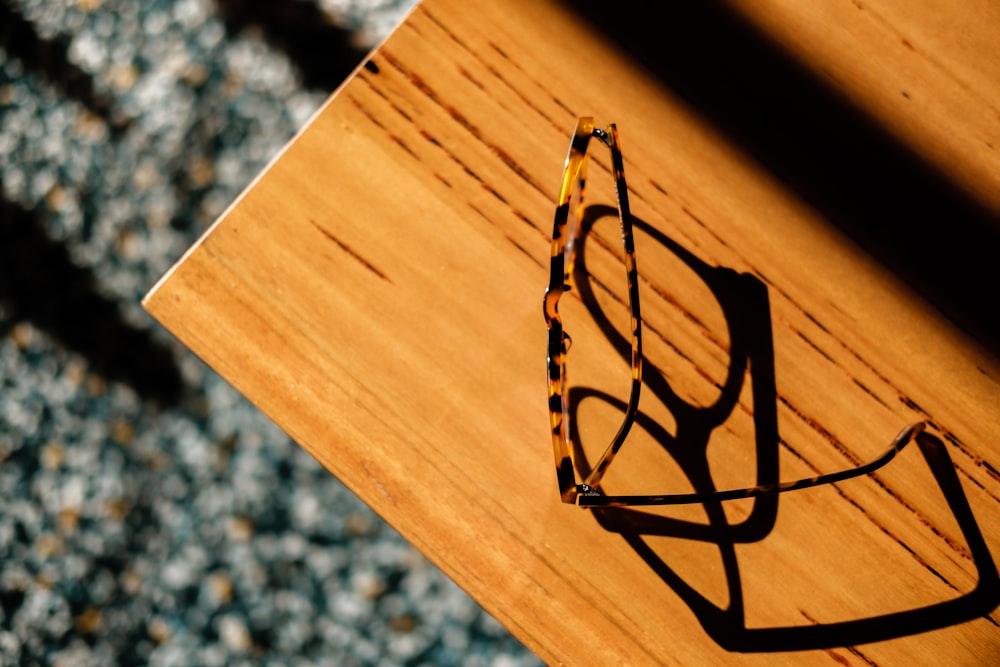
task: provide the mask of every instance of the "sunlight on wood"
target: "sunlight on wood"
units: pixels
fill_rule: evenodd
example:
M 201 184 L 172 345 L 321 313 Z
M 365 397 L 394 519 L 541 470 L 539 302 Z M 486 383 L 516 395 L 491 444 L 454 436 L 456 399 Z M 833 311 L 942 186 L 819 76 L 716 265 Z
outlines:
M 273 419 L 541 656 L 551 664 L 786 664 L 833 659 L 851 664 L 976 663 L 1000 654 L 994 555 L 1000 548 L 1000 364 L 804 203 L 798 196 L 564 6 L 543 0 L 480 4 L 474 12 L 457 0 L 428 0 L 392 35 L 144 302 L 153 315 Z M 759 475 L 790 480 L 850 468 L 884 450 L 903 425 L 926 420 L 954 463 L 913 443 L 876 476 L 739 504 L 592 512 L 559 502 L 546 409 L 542 304 L 558 180 L 578 114 L 619 125 L 637 230 L 637 252 L 649 339 L 648 376 L 640 408 L 646 421 L 608 483 L 663 493 L 754 485 Z M 565 300 L 574 335 L 570 384 L 624 400 L 630 367 L 593 318 L 596 311 L 620 309 L 614 328 L 628 328 L 615 223 L 600 222 L 586 239 L 588 269 L 601 287 Z M 614 432 L 621 408 L 593 397 L 578 402 L 588 460 Z M 733 401 L 719 400 L 731 380 Z

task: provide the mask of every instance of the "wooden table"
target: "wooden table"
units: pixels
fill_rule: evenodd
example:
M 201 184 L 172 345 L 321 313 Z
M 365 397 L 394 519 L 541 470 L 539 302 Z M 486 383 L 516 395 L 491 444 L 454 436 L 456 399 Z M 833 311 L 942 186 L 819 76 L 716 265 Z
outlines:
M 992 555 L 1000 548 L 1000 364 L 988 335 L 976 341 L 940 309 L 975 331 L 983 297 L 955 304 L 955 284 L 912 261 L 921 252 L 893 254 L 892 234 L 866 236 L 863 212 L 873 205 L 869 159 L 887 159 L 886 191 L 957 212 L 943 226 L 988 239 L 1000 208 L 1000 61 L 995 4 L 975 0 L 961 13 L 934 2 L 754 2 L 739 0 L 695 12 L 674 10 L 661 30 L 642 6 L 626 1 L 600 12 L 550 1 L 475 2 L 425 0 L 147 297 L 149 311 L 269 416 L 549 663 L 574 665 L 839 662 L 853 664 L 984 664 L 1000 660 L 1000 584 Z M 546 407 L 542 295 L 548 276 L 554 202 L 571 133 L 582 114 L 619 125 L 634 215 L 647 346 L 640 421 L 607 478 L 607 488 L 652 493 L 738 487 L 850 468 L 882 451 L 902 425 L 924 420 L 943 446 L 909 447 L 875 475 L 774 498 L 598 513 L 559 502 Z M 582 238 L 580 286 L 560 306 L 573 338 L 570 366 L 583 469 L 616 429 L 628 383 L 625 293 L 607 152 L 592 161 L 587 199 L 595 205 Z M 754 71 L 780 91 L 782 71 L 752 63 L 758 47 L 808 87 L 783 91 L 829 125 L 806 132 L 789 116 L 767 129 L 768 101 L 746 96 L 747 118 L 716 92 L 754 89 Z M 740 39 L 732 62 L 683 63 L 677 44 L 711 44 L 715 33 Z M 878 259 L 851 240 L 842 228 L 858 233 Z M 864 129 L 863 142 L 834 140 Z M 851 156 L 862 156 L 855 173 L 843 169 Z M 837 168 L 814 171 L 829 156 Z M 880 260 L 902 267 L 905 281 Z M 961 256 L 945 266 L 961 273 Z

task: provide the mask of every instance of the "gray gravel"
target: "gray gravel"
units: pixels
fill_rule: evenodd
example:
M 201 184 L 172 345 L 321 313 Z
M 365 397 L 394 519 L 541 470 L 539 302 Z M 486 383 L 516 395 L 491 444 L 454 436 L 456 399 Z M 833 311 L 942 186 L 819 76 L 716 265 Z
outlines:
M 99 665 L 535 665 L 538 659 L 237 393 L 150 320 L 139 305 L 140 298 L 293 134 L 369 48 L 400 20 L 411 0 L 242 0 L 0 0 L 0 498 L 0 664 Z

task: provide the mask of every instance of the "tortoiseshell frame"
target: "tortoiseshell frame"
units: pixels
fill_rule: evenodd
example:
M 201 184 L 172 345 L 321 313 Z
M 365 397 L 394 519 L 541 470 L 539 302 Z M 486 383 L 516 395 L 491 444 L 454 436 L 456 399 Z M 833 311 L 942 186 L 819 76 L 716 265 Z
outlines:
M 612 123 L 605 129 L 596 128 L 592 117 L 579 118 L 566 160 L 554 222 L 551 250 L 550 277 L 543 304 L 548 333 L 547 354 L 548 406 L 559 493 L 563 502 L 586 507 L 639 506 L 703 503 L 769 495 L 836 482 L 868 474 L 887 464 L 927 426 L 920 422 L 907 426 L 895 437 L 887 450 L 872 461 L 844 471 L 791 481 L 737 489 L 699 493 L 648 495 L 607 495 L 599 488 L 602 478 L 630 432 L 638 409 L 642 380 L 642 330 L 634 240 L 621 148 L 616 126 Z M 610 148 L 624 252 L 632 335 L 631 385 L 629 398 L 621 426 L 611 443 L 583 481 L 577 481 L 573 447 L 569 440 L 569 415 L 566 359 L 572 341 L 564 329 L 557 305 L 561 296 L 572 289 L 576 239 L 585 211 L 585 195 L 588 149 L 591 138 L 596 138 Z M 573 194 L 577 194 L 577 210 L 572 212 Z

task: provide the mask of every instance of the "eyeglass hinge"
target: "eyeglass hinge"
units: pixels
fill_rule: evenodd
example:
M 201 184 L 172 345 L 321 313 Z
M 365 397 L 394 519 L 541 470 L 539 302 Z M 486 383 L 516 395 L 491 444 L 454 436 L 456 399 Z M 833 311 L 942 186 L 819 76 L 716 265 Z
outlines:
M 611 147 L 612 141 L 610 134 L 606 130 L 599 128 L 594 128 L 592 135 L 602 141 L 606 146 Z

